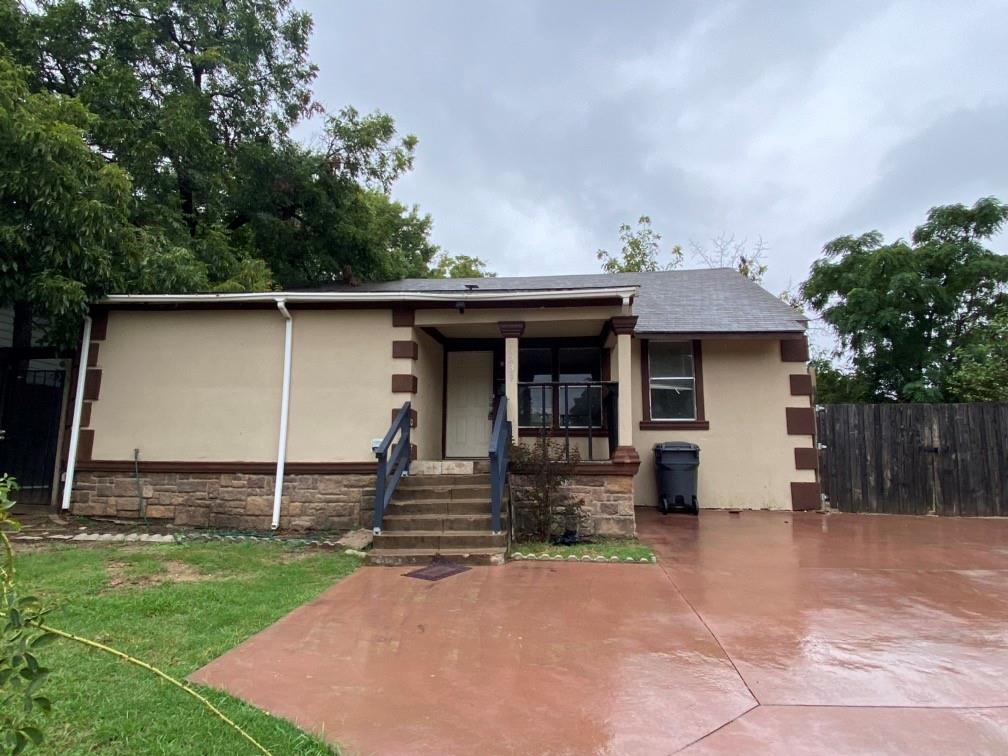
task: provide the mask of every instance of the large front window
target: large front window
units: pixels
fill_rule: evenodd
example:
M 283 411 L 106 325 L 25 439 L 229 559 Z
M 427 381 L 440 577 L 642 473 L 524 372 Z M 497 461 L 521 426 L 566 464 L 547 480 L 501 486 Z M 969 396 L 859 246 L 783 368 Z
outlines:
M 692 342 L 667 342 L 653 341 L 648 344 L 650 409 L 651 420 L 696 420 L 696 393 L 693 350 Z
M 598 428 L 602 426 L 602 390 L 600 385 L 589 386 L 584 384 L 601 382 L 602 350 L 596 347 L 530 347 L 519 349 L 519 425 L 523 427 L 544 428 Z

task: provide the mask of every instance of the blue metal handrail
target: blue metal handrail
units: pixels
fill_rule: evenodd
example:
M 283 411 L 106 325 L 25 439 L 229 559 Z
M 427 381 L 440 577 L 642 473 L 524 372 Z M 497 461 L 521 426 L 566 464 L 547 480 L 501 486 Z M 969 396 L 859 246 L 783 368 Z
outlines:
M 492 532 L 497 533 L 502 533 L 501 520 L 501 512 L 504 489 L 505 489 L 509 458 L 509 443 L 511 435 L 511 423 L 507 419 L 507 400 L 506 396 L 501 396 L 496 409 L 489 446 L 490 471 L 491 475 L 491 500 Z
M 377 536 L 381 534 L 385 511 L 402 477 L 408 473 L 411 459 L 410 429 L 411 405 L 407 400 L 398 412 L 383 440 L 375 450 L 375 455 L 378 460 L 373 531 Z M 398 433 L 399 439 L 393 448 L 392 444 Z M 391 446 L 391 456 L 388 454 Z

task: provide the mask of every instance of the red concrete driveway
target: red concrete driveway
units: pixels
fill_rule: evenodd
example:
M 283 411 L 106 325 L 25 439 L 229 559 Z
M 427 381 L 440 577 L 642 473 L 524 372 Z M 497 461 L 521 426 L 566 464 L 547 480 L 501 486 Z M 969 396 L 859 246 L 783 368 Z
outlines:
M 198 672 L 192 679 L 223 689 L 362 754 L 664 754 L 684 749 L 689 753 L 1006 753 L 1008 743 L 1008 521 L 838 515 L 704 512 L 698 519 L 638 510 L 638 532 L 659 553 L 659 566 L 531 563 L 476 569 L 433 584 L 403 577 L 397 568 L 364 568 Z

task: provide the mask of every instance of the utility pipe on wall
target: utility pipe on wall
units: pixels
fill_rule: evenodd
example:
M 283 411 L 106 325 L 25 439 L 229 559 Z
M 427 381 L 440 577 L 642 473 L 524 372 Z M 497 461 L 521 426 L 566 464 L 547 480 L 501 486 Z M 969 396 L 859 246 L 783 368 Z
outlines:
M 73 416 L 61 508 L 64 511 L 69 510 L 74 477 L 84 396 L 84 392 L 89 354 L 92 320 L 91 316 L 85 316 L 74 402 Z
M 283 374 L 283 379 L 277 460 L 271 528 L 275 530 L 279 527 L 288 427 L 291 369 L 292 345 L 292 317 L 286 306 L 286 300 L 279 297 L 276 301 L 278 310 L 285 319 L 285 332 Z

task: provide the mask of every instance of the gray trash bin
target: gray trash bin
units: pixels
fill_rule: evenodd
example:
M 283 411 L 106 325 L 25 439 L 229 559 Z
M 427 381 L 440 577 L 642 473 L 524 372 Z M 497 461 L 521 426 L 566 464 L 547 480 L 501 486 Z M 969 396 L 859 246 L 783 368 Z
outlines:
M 657 443 L 654 448 L 655 468 L 659 507 L 664 514 L 675 510 L 685 510 L 694 514 L 698 513 L 697 485 L 700 447 L 691 442 L 669 442 Z

